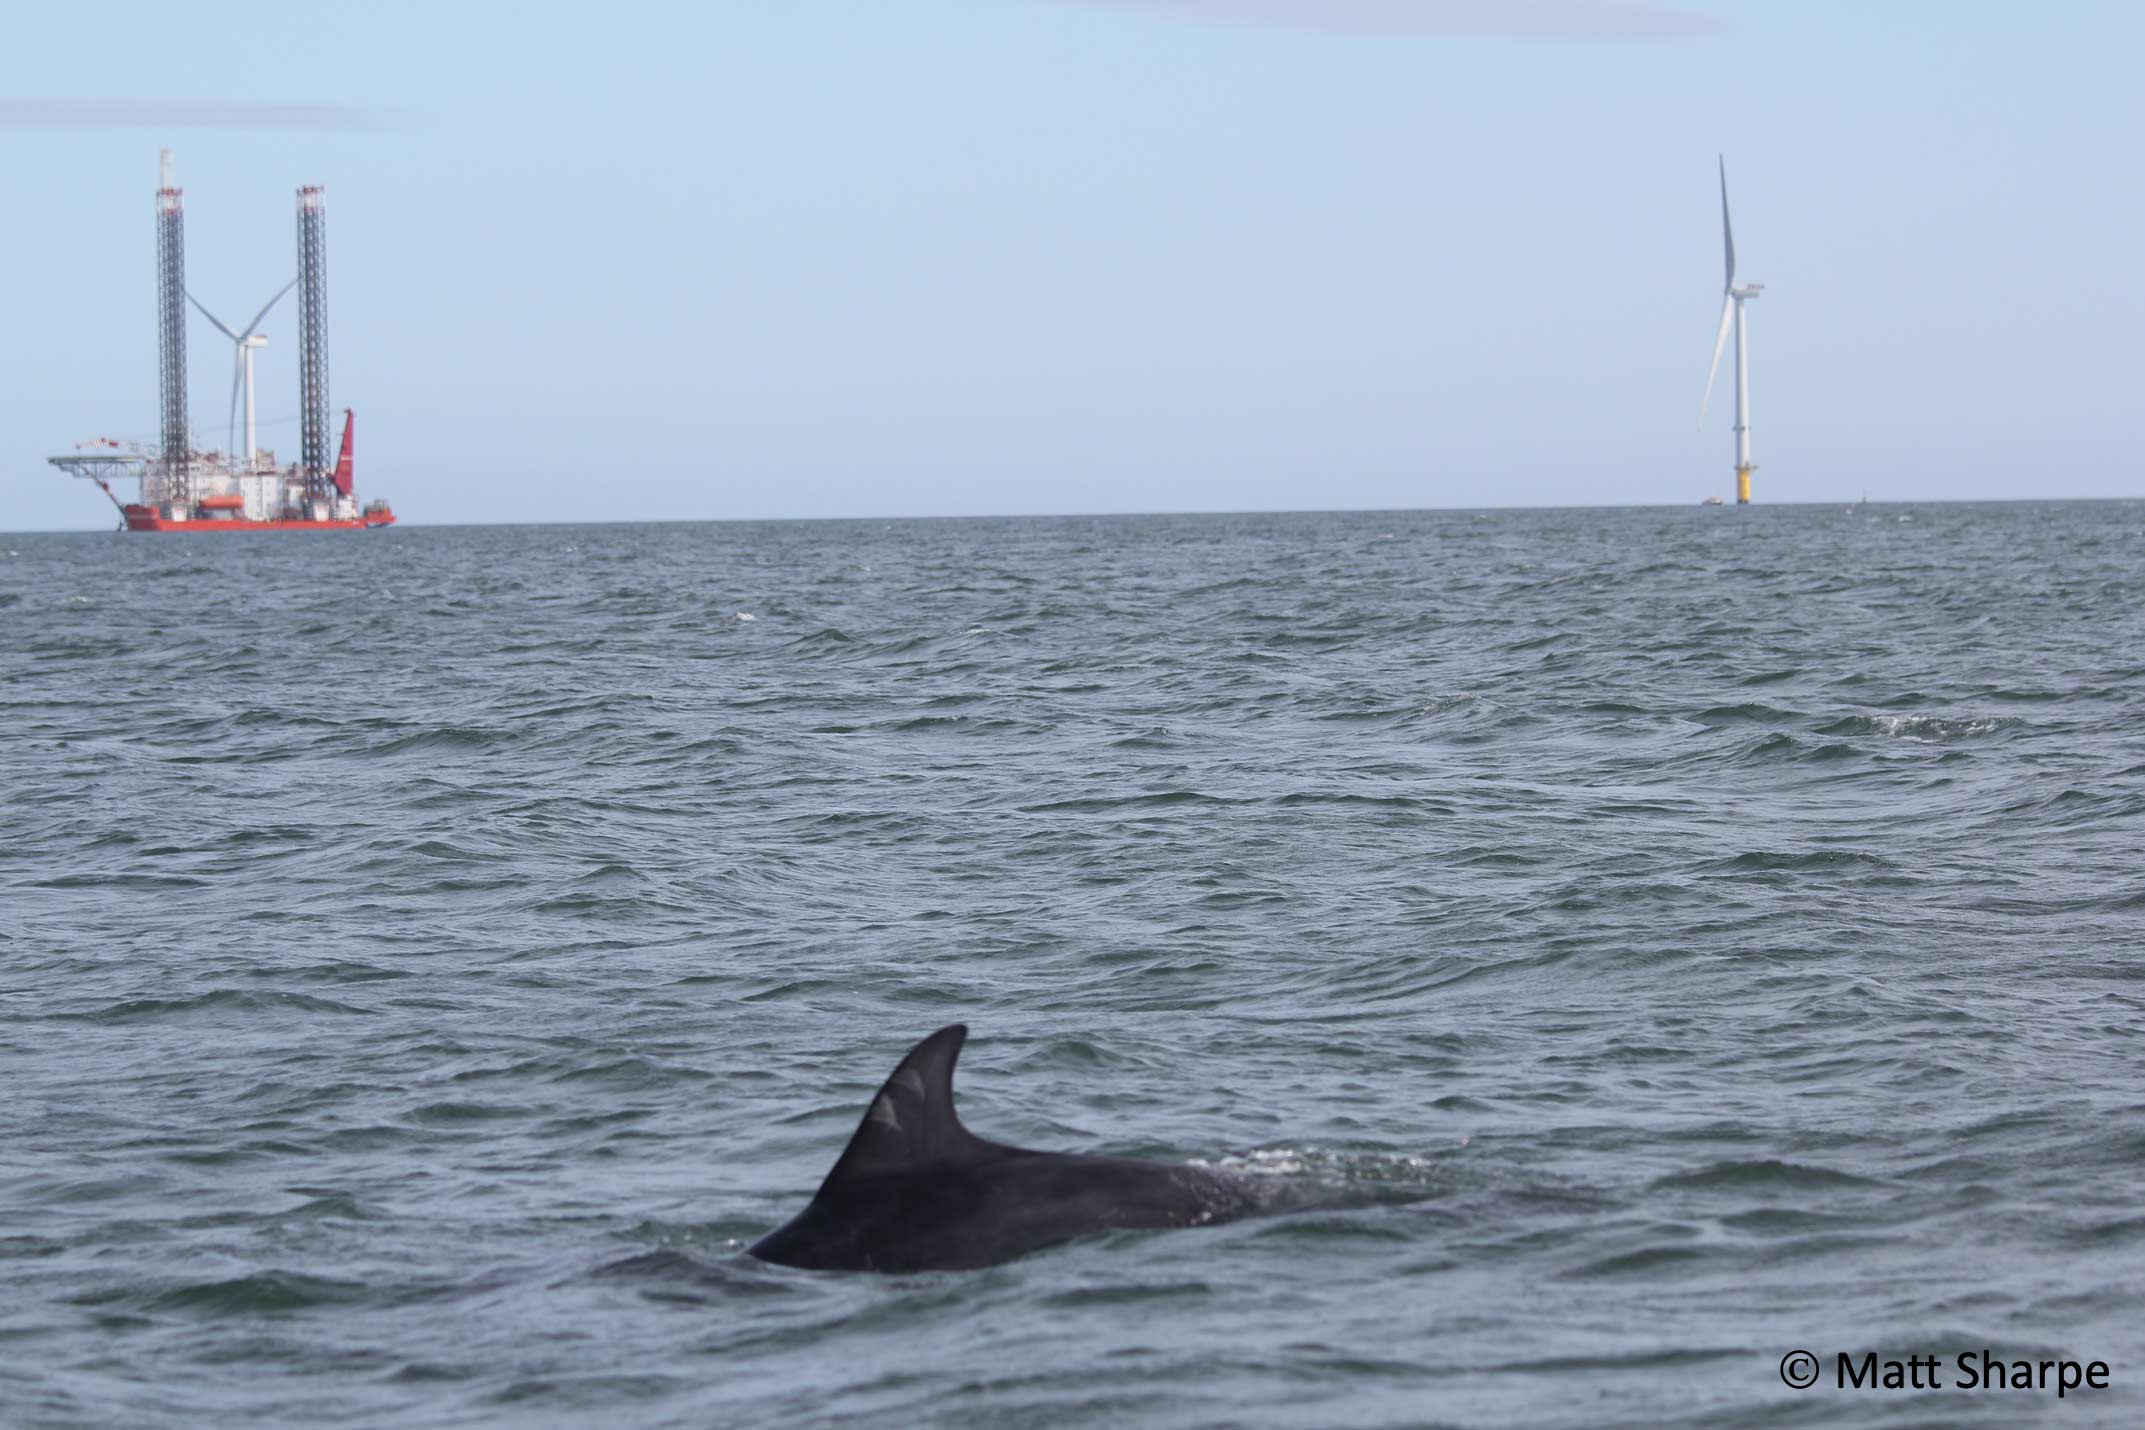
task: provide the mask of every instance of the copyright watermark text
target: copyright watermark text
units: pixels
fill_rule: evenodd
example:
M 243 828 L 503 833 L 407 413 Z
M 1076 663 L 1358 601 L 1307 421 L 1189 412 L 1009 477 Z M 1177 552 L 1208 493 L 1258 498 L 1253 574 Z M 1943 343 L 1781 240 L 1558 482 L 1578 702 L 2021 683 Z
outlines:
M 2108 1389 L 2111 1370 L 2103 1360 L 2005 1358 L 1988 1349 L 1960 1351 L 1948 1358 L 1938 1353 L 1917 1353 L 1889 1359 L 1873 1351 L 1859 1354 L 1841 1351 L 1826 1357 L 1798 1348 L 1781 1357 L 1779 1372 L 1783 1384 L 1801 1391 L 1825 1382 L 1837 1390 L 1985 1390 L 2051 1393 L 2060 1400 L 2071 1393 Z

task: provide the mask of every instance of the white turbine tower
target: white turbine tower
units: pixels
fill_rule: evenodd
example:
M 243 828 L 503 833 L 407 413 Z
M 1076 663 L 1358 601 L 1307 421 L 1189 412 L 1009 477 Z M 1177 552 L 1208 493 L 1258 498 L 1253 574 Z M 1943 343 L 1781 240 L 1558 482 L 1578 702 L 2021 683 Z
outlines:
M 1720 175 L 1726 274 L 1723 311 L 1699 423 L 1702 430 L 1705 413 L 1732 323 L 1736 341 L 1735 469 L 1737 505 L 1751 502 L 1751 474 L 1755 465 L 1751 457 L 1749 422 L 1749 397 L 1746 302 L 1759 296 L 1764 285 L 1755 283 L 1738 286 L 1735 281 L 1735 253 L 1730 222 L 1723 155 L 1720 162 Z
M 255 316 L 242 333 L 235 333 L 218 319 L 188 290 L 186 297 L 217 329 L 233 340 L 236 349 L 230 418 L 231 431 L 227 439 L 235 470 L 252 472 L 257 460 L 257 444 L 253 368 L 253 354 L 268 341 L 254 331 L 276 303 L 296 285 L 295 277 L 275 293 Z M 244 392 L 245 414 L 245 446 L 242 454 L 237 445 L 236 416 L 241 386 Z

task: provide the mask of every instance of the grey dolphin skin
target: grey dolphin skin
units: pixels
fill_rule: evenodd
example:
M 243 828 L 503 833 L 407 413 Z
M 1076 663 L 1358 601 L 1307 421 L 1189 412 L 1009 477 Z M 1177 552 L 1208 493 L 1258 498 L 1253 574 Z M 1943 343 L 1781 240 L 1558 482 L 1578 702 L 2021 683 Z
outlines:
M 924 1039 L 902 1060 L 876 1096 L 845 1150 L 805 1210 L 749 1248 L 751 1256 L 802 1269 L 898 1272 L 970 1269 L 992 1265 L 1071 1238 L 1111 1229 L 1187 1227 L 1310 1206 L 1303 1188 L 1275 1176 L 1245 1176 L 1202 1167 L 1026 1150 L 993 1143 L 970 1134 L 955 1114 L 951 1077 L 968 1029 L 953 1024 Z

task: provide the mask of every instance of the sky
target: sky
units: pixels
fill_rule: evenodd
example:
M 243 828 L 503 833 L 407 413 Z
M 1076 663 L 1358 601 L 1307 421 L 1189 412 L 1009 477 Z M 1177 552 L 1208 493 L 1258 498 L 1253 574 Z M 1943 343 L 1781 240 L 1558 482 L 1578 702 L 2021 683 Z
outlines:
M 88 437 L 153 439 L 158 421 L 153 207 L 158 147 L 171 146 L 185 193 L 189 286 L 233 327 L 294 274 L 293 190 L 326 185 L 333 406 L 357 412 L 359 491 L 418 523 L 1686 503 L 1733 491 L 1730 376 L 1698 424 L 1723 285 L 1717 156 L 1726 155 L 1741 279 L 1767 285 L 1749 312 L 1759 501 L 2145 496 L 2137 438 L 2144 101 L 2134 75 L 2145 10 L 2131 3 L 1813 0 L 720 0 L 705 4 L 66 4 L 13 0 L 0 8 L 0 530 L 109 528 L 105 498 L 44 464 Z M 262 444 L 297 451 L 294 307 L 284 300 L 258 364 Z M 190 402 L 201 444 L 222 447 L 232 365 L 228 340 L 190 317 Z

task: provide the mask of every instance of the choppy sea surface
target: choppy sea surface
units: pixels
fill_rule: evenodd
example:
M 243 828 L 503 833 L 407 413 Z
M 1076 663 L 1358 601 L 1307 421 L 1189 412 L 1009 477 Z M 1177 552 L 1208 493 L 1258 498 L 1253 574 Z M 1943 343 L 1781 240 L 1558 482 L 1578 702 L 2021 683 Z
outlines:
M 428 529 L 233 538 L 0 535 L 0 1422 L 9 1426 L 1408 1425 L 2145 1424 L 2145 504 L 2021 504 Z M 740 1249 L 802 1206 L 900 1054 L 950 1021 L 972 1026 L 958 1089 L 971 1128 L 1024 1145 L 1215 1163 L 1379 1192 L 1381 1204 L 1191 1230 L 1099 1235 L 982 1272 L 879 1277 L 763 1266 Z M 2000 1358 L 2105 1360 L 2113 1385 L 2096 1393 L 1839 1390 L 1834 1354 L 1953 1355 L 1988 1348 Z M 1818 1387 L 1789 1389 L 1780 1358 L 1804 1347 L 1823 1361 Z

